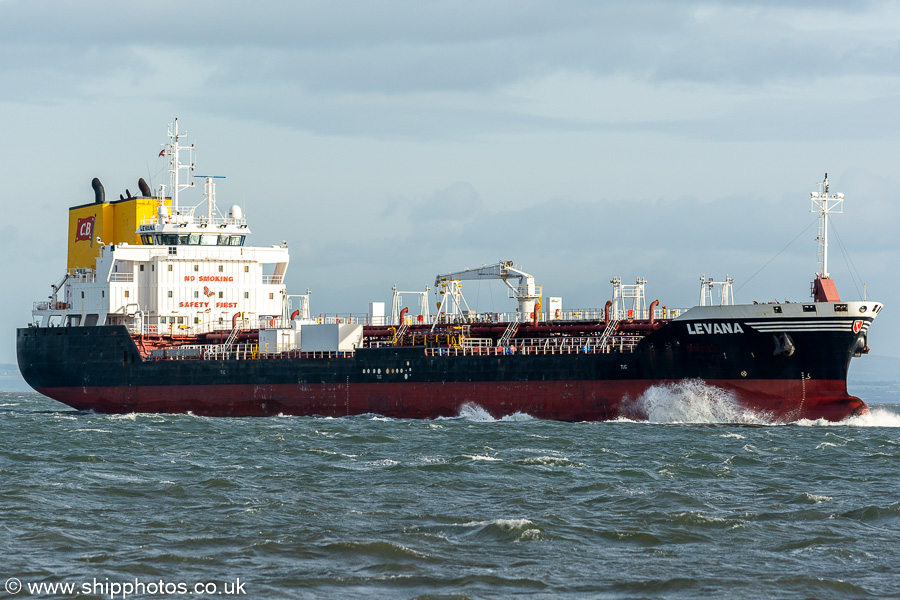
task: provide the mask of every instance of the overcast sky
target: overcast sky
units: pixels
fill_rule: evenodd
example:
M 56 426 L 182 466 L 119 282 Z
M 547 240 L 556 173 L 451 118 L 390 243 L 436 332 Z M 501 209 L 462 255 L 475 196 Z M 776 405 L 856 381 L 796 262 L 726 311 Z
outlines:
M 562 296 L 565 308 L 602 306 L 611 293 L 610 277 L 647 277 L 647 296 L 673 308 L 696 304 L 700 274 L 735 277 L 736 301 L 806 300 L 816 268 L 816 242 L 809 196 L 825 173 L 847 199 L 834 224 L 848 256 L 832 246 L 830 269 L 843 299 L 874 298 L 888 303 L 869 335 L 873 353 L 900 357 L 898 257 L 898 108 L 900 104 L 900 3 L 863 1 L 563 2 L 496 1 L 234 2 L 229 0 L 132 2 L 0 0 L 0 112 L 2 116 L 0 253 L 5 291 L 0 362 L 15 362 L 14 328 L 29 322 L 32 302 L 45 299 L 65 270 L 67 207 L 92 201 L 91 178 L 98 176 L 113 199 L 143 177 L 162 184 L 165 166 L 157 156 L 173 117 L 196 146 L 198 172 L 228 176 L 217 188 L 219 205 L 244 204 L 256 246 L 287 241 L 292 251 L 287 283 L 291 294 L 311 289 L 313 313 L 364 312 L 372 299 L 390 302 L 391 285 L 418 291 L 442 272 L 510 259 L 535 276 L 547 296 Z M 513 310 L 502 287 L 475 283 L 466 287 L 468 301 L 483 310 Z M 200 203 L 200 188 L 182 197 Z

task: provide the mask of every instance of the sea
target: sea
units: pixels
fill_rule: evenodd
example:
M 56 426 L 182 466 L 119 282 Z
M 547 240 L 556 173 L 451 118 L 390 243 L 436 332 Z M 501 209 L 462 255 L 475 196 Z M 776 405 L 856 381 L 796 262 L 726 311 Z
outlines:
M 403 421 L 374 415 L 340 418 L 277 417 L 229 419 L 149 414 L 106 415 L 76 411 L 35 393 L 0 393 L 0 596 L 7 598 L 404 598 L 455 599 L 478 598 L 900 598 L 900 405 L 873 405 L 870 414 L 835 424 L 817 421 L 777 423 L 739 409 L 726 397 L 695 382 L 648 391 L 648 422 L 567 423 L 542 421 L 520 413 L 496 420 L 475 404 L 465 406 L 455 418 Z

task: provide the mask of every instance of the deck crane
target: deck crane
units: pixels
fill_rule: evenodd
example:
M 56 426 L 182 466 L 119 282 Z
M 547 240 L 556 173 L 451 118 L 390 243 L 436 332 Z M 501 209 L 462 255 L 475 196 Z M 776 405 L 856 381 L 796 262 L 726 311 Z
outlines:
M 518 311 L 517 320 L 523 321 L 532 318 L 536 303 L 541 299 L 540 287 L 535 285 L 533 276 L 514 267 L 512 261 L 501 261 L 496 264 L 444 274 L 436 276 L 435 283 L 436 288 L 449 282 L 464 280 L 500 279 L 509 287 L 509 296 L 518 300 Z M 518 279 L 518 286 L 513 285 L 509 279 Z

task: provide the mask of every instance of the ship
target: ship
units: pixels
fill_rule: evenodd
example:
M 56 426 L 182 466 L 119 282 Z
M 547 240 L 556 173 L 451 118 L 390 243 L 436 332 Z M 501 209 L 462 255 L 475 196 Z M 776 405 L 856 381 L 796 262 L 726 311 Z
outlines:
M 215 199 L 219 175 L 194 175 L 193 151 L 175 120 L 159 153 L 169 177 L 155 191 L 141 178 L 136 196 L 129 191 L 108 201 L 101 181 L 93 179 L 94 200 L 69 208 L 67 268 L 46 299 L 34 303 L 29 326 L 17 329 L 17 360 L 25 381 L 39 393 L 76 409 L 104 413 L 188 413 L 212 417 L 380 415 L 395 418 L 454 417 L 471 404 L 497 418 L 520 413 L 547 420 L 592 421 L 647 418 L 646 394 L 690 380 L 720 391 L 738 406 L 773 421 L 789 422 L 804 419 L 840 420 L 869 411 L 865 402 L 847 392 L 847 375 L 851 360 L 868 352 L 868 329 L 884 305 L 878 301 L 842 301 L 828 272 L 828 217 L 843 210 L 843 194 L 830 192 L 827 174 L 811 197 L 811 211 L 818 214 L 818 268 L 808 301 L 735 304 L 732 278 L 701 277 L 699 304 L 684 310 L 646 301 L 646 280 L 638 277 L 633 285 L 612 277 L 612 297 L 598 309 L 564 309 L 561 297 L 546 296 L 532 275 L 508 260 L 440 274 L 423 291 L 405 292 L 393 288 L 390 315 L 382 302 L 369 302 L 368 310 L 356 314 L 312 313 L 309 294 L 288 294 L 285 281 L 289 258 L 287 243 L 250 247 L 248 222 L 239 204 L 221 212 Z M 511 300 L 509 313 L 471 311 L 462 292 L 464 281 L 502 281 Z M 202 180 L 203 199 L 193 206 L 182 198 Z

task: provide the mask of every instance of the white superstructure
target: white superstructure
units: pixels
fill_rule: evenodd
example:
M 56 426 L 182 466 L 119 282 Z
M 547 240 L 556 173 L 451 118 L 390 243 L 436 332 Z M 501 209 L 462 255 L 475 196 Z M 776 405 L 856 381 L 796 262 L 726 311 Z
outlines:
M 55 286 L 48 302 L 34 303 L 33 319 L 36 326 L 70 326 L 125 325 L 135 333 L 172 335 L 201 333 L 218 329 L 231 329 L 233 321 L 239 317 L 249 328 L 273 326 L 286 317 L 287 304 L 284 278 L 289 262 L 287 246 L 249 247 L 244 245 L 250 232 L 240 206 L 232 206 L 226 215 L 220 214 L 216 206 L 215 181 L 221 176 L 204 176 L 204 200 L 194 207 L 180 206 L 179 193 L 193 186 L 179 182 L 179 171 L 193 168 L 193 164 L 180 164 L 180 152 L 194 147 L 180 146 L 177 119 L 169 130 L 170 141 L 160 155 L 168 156 L 171 198 L 165 197 L 166 185 L 161 185 L 156 199 L 155 216 L 136 222 L 138 244 L 104 242 L 98 235 L 94 267 L 70 268 L 61 283 Z M 109 206 L 99 199 L 98 206 Z

